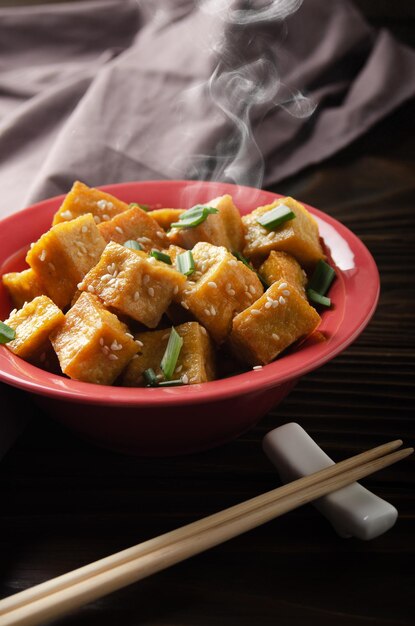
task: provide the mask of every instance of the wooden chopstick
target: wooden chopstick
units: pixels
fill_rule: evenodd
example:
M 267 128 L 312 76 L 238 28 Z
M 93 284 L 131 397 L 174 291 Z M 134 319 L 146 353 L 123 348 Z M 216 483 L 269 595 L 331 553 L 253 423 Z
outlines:
M 403 443 L 398 440 L 350 458 L 321 471 L 293 482 L 203 519 L 140 544 L 0 601 L 0 622 L 2 626 L 33 626 L 49 619 L 55 618 L 75 608 L 143 578 L 240 534 L 304 504 L 340 488 L 406 457 L 414 451 L 410 448 L 387 454 Z

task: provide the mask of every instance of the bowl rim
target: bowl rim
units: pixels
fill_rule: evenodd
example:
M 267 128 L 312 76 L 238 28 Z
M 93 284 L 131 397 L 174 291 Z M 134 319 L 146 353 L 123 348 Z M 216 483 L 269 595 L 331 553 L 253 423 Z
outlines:
M 301 202 L 313 215 L 333 229 L 345 242 L 358 262 L 350 275 L 336 267 L 338 278 L 342 279 L 345 295 L 347 286 L 352 290 L 351 303 L 345 296 L 345 308 L 342 319 L 342 324 L 328 341 L 304 346 L 257 370 L 253 370 L 205 383 L 180 387 L 152 388 L 129 388 L 100 385 L 72 380 L 59 375 L 51 374 L 24 361 L 0 345 L 0 381 L 38 395 L 53 397 L 57 399 L 88 404 L 141 407 L 166 405 L 170 406 L 207 403 L 243 394 L 259 392 L 294 380 L 326 363 L 348 347 L 368 324 L 377 306 L 380 288 L 378 269 L 370 252 L 359 238 L 339 221 L 318 209 Z M 283 196 L 273 192 L 234 184 L 207 181 L 169 180 L 150 180 L 101 185 L 96 187 L 116 196 L 132 186 L 142 189 L 154 187 L 184 188 L 193 184 L 197 187 L 221 189 L 220 194 L 238 192 L 260 195 L 262 205 Z M 1 220 L 0 225 L 3 232 L 22 217 L 28 218 L 38 211 L 56 210 L 66 194 L 62 194 L 36 203 Z M 366 270 L 359 276 L 359 268 Z M 352 302 L 353 296 L 357 296 L 357 301 Z

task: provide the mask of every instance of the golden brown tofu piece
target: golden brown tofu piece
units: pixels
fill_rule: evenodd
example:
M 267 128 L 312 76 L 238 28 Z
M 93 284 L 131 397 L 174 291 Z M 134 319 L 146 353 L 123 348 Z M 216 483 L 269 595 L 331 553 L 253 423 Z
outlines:
M 285 280 L 293 286 L 305 297 L 305 288 L 307 281 L 307 277 L 304 271 L 294 257 L 282 251 L 271 251 L 266 261 L 260 267 L 258 272 L 269 285 L 280 280 Z
M 113 241 L 122 244 L 128 240 L 136 240 L 146 252 L 154 248 L 159 249 L 168 246 L 168 240 L 164 231 L 152 217 L 142 209 L 138 207 L 133 207 L 117 215 L 110 220 L 99 224 L 98 229 L 106 242 Z
M 206 330 L 196 322 L 187 322 L 174 328 L 183 339 L 183 343 L 172 379 L 181 379 L 186 384 L 196 384 L 214 380 L 215 376 L 215 355 L 213 346 Z M 142 375 L 146 369 L 152 368 L 160 379 L 165 379 L 160 366 L 170 335 L 170 330 L 162 330 L 139 333 L 135 336 L 141 345 L 138 355 L 128 365 L 122 376 L 122 384 L 129 387 L 144 386 L 145 382 Z
M 320 323 L 320 316 L 299 293 L 295 288 L 285 281 L 281 280 L 271 285 L 264 295 L 234 318 L 232 330 L 230 337 L 230 346 L 235 355 L 243 361 L 251 365 L 264 365 L 269 363 L 277 357 L 280 353 L 297 340 L 312 333 Z
M 48 294 L 58 307 L 63 309 L 70 304 L 79 283 L 90 269 L 97 263 L 106 244 L 99 231 L 91 214 L 86 214 L 67 222 L 56 224 L 37 241 L 29 251 L 26 257 L 27 262 L 40 278 Z
M 128 327 L 103 306 L 99 298 L 89 293 L 82 293 L 74 305 L 67 313 L 63 324 L 52 334 L 50 338 L 59 360 L 63 373 L 75 380 L 105 385 L 111 385 L 120 374 L 130 360 L 137 352 L 139 347 L 130 333 Z
M 325 258 L 319 239 L 318 225 L 312 215 L 298 202 L 292 198 L 286 197 L 277 200 L 269 205 L 259 207 L 249 214 L 242 217 L 242 221 L 245 228 L 245 240 L 244 255 L 255 260 L 264 260 L 272 250 L 282 250 L 294 256 L 303 268 L 308 270 L 313 268 L 319 260 Z M 269 230 L 257 222 L 256 219 L 281 204 L 285 205 L 294 213 L 296 217 L 285 222 L 273 230 Z
M 194 248 L 192 252 L 195 263 L 195 271 L 189 278 L 177 295 L 183 307 L 187 310 L 207 329 L 214 340 L 219 344 L 223 342 L 231 331 L 233 316 L 247 307 L 263 293 L 263 288 L 256 274 L 241 262 L 236 259 L 227 249 L 204 242 L 199 242 Z
M 205 221 L 195 227 L 178 229 L 173 227 L 167 235 L 172 243 L 183 247 L 189 249 L 193 248 L 195 244 L 201 241 L 208 242 L 217 246 L 223 246 L 232 251 L 240 251 L 244 244 L 244 230 L 240 214 L 233 202 L 231 195 L 224 195 L 203 204 L 209 207 L 218 209 L 218 213 L 208 215 Z
M 7 290 L 15 307 L 19 309 L 27 302 L 29 302 L 38 296 L 45 295 L 45 289 L 40 280 L 40 279 L 33 269 L 29 268 L 20 272 L 12 272 L 3 275 L 2 279 L 3 283 Z
M 162 229 L 166 231 L 170 229 L 172 223 L 178 221 L 179 217 L 184 211 L 184 209 L 168 208 L 163 208 L 159 209 L 156 209 L 148 213 L 159 225 Z
M 55 215 L 53 221 L 53 225 L 63 222 L 68 221 L 85 214 L 91 213 L 94 219 L 97 224 L 111 219 L 116 215 L 128 209 L 128 204 L 105 192 L 95 188 L 91 188 L 79 181 L 75 181 L 71 190 L 66 196 L 61 206 Z
M 39 352 L 43 350 L 47 344 L 49 336 L 56 328 L 63 324 L 65 317 L 61 310 L 46 296 L 42 295 L 35 298 L 30 302 L 25 304 L 19 311 L 12 313 L 5 323 L 15 330 L 16 335 L 15 339 L 6 344 L 7 348 L 19 357 L 29 361 L 37 359 Z
M 98 264 L 91 269 L 79 286 L 81 290 L 90 292 L 99 296 L 108 307 L 113 307 L 117 312 L 128 316 L 150 328 L 155 328 L 172 300 L 174 294 L 186 280 L 185 276 L 181 274 L 172 266 L 157 260 L 140 251 L 132 250 L 114 242 L 110 242 L 106 247 Z

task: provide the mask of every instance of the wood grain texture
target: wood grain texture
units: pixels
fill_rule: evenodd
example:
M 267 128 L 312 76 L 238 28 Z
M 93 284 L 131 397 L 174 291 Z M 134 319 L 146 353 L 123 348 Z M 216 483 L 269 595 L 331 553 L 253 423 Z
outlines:
M 39 413 L 27 400 L 27 411 L 33 415 L 31 425 L 0 464 L 1 515 L 0 538 L 0 593 L 2 597 L 229 506 L 279 485 L 274 469 L 261 451 L 261 440 L 270 429 L 289 421 L 298 421 L 336 461 L 394 438 L 403 438 L 405 445 L 414 445 L 414 390 L 415 334 L 414 330 L 415 146 L 411 131 L 414 109 L 413 101 L 335 158 L 284 182 L 278 189 L 318 207 L 345 223 L 366 243 L 378 263 L 382 284 L 380 303 L 372 322 L 353 345 L 326 366 L 302 378 L 283 404 L 264 418 L 256 428 L 228 445 L 196 455 L 171 459 L 136 459 L 101 450 L 84 443 Z M 309 626 L 401 626 L 414 624 L 414 460 L 409 459 L 364 481 L 365 485 L 398 507 L 400 516 L 394 529 L 370 542 L 339 539 L 327 522 L 310 506 L 301 508 L 223 545 L 92 604 L 55 623 L 61 626 L 168 626 L 266 626 L 270 625 Z

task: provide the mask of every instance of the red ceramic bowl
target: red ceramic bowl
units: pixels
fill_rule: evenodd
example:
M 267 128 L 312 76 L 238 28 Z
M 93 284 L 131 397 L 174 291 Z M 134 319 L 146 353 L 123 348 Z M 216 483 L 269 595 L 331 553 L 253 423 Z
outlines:
M 71 380 L 42 370 L 25 362 L 0 345 L 0 380 L 27 391 L 50 416 L 97 444 L 124 452 L 150 456 L 189 453 L 215 446 L 239 435 L 251 427 L 265 414 L 288 394 L 300 376 L 317 368 L 334 357 L 353 341 L 366 326 L 376 307 L 379 290 L 379 277 L 373 258 L 360 240 L 339 222 L 312 207 L 307 207 L 317 219 L 327 253 L 337 272 L 337 279 L 331 288 L 332 308 L 323 313 L 320 329 L 328 339 L 320 343 L 307 342 L 291 353 L 260 369 L 205 384 L 171 388 L 125 388 L 95 385 Z M 272 202 L 278 195 L 251 188 L 220 183 L 184 181 L 147 181 L 104 186 L 105 190 L 126 201 L 187 208 L 226 193 L 230 193 L 243 215 L 257 206 Z M 23 270 L 25 255 L 30 243 L 50 228 L 52 216 L 61 203 L 63 195 L 39 203 L 9 217 L 0 222 L 0 273 Z M 2 285 L 0 291 L 0 319 L 6 319 L 12 306 Z

